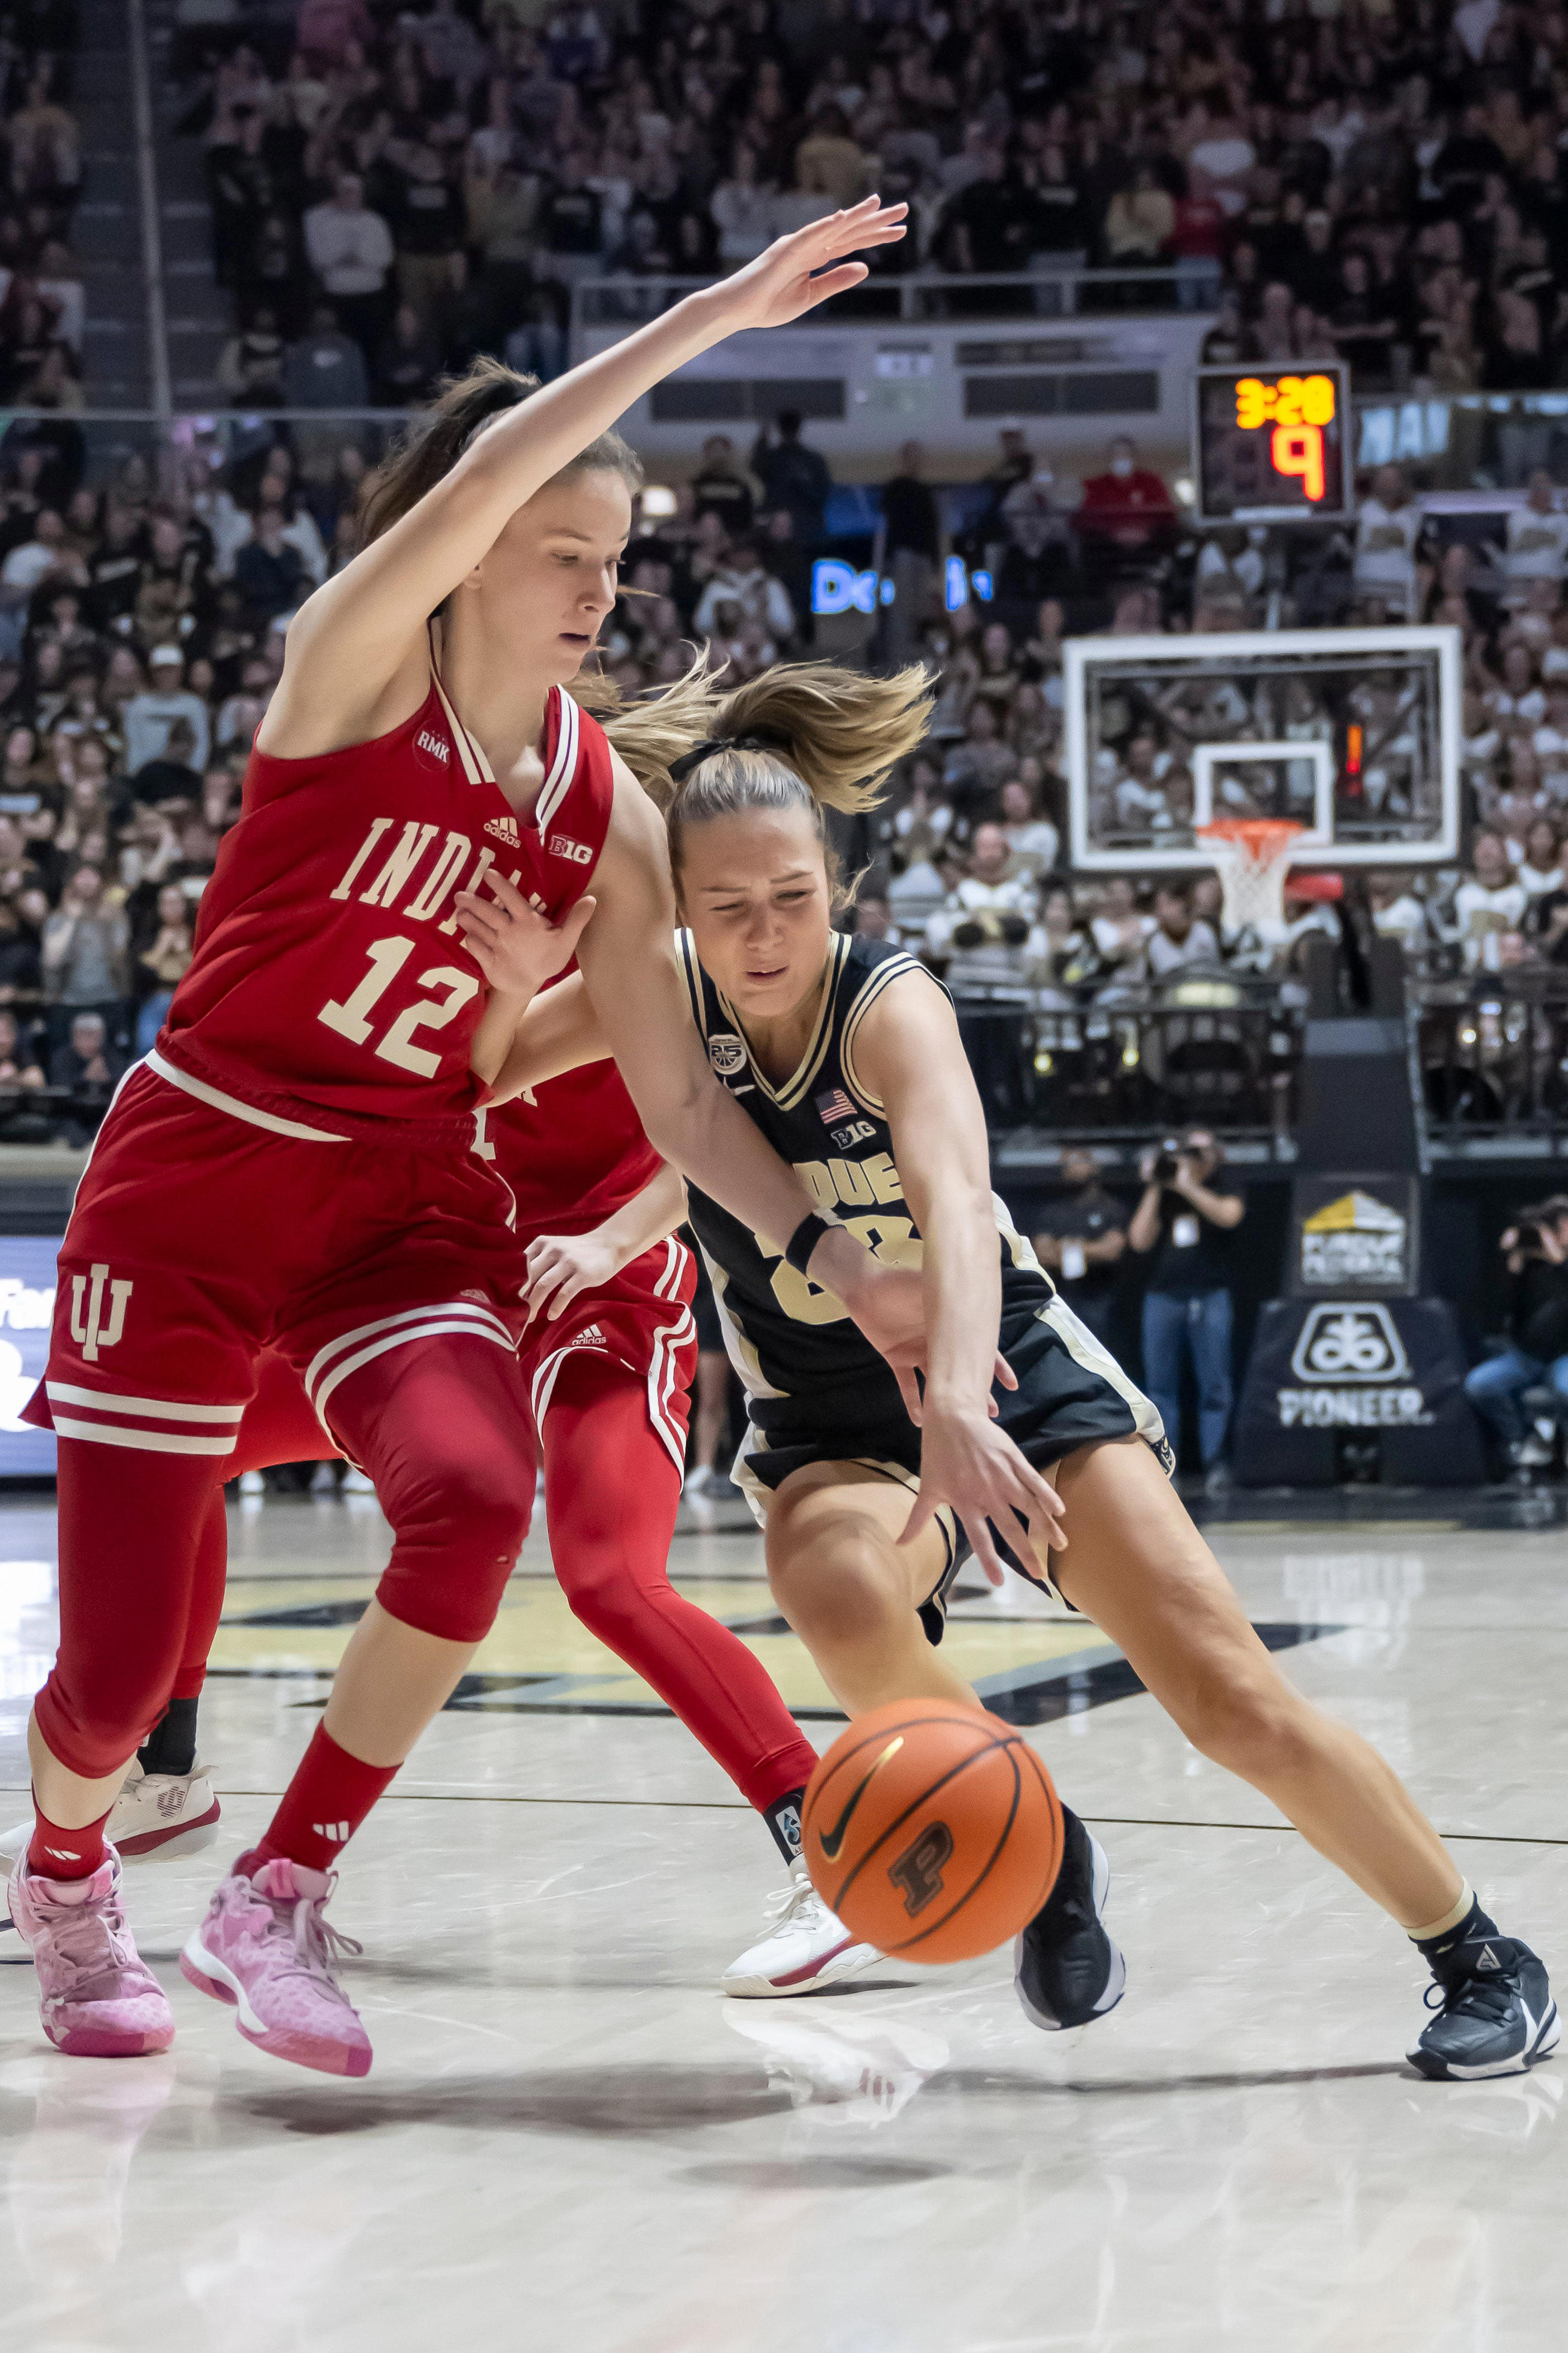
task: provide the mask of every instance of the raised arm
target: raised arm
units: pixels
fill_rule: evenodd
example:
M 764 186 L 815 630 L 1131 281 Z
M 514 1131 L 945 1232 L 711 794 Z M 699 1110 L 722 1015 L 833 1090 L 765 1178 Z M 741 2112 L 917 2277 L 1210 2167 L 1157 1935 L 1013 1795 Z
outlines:
M 1026 1521 L 1037 1553 L 1065 1545 L 1059 1498 L 991 1419 L 990 1395 L 1001 1308 L 1000 1246 L 991 1186 L 984 1113 L 951 1006 L 937 985 L 912 971 L 891 982 L 865 1017 L 856 1049 L 857 1068 L 886 1108 L 902 1190 L 921 1235 L 927 1342 L 920 1492 L 903 1538 L 911 1538 L 944 1502 L 956 1509 L 987 1577 L 999 1585 L 1004 1575 L 986 1521 L 1023 1544 L 1015 1513 Z
M 748 267 L 697 293 L 499 417 L 409 512 L 306 601 L 289 628 L 286 670 L 257 738 L 264 750 L 286 757 L 304 756 L 372 735 L 408 713 L 388 712 L 383 700 L 417 652 L 426 619 L 483 559 L 513 513 L 655 384 L 739 329 L 784 325 L 867 276 L 866 266 L 846 257 L 902 237 L 904 206 L 884 207 L 873 197 L 775 242 Z

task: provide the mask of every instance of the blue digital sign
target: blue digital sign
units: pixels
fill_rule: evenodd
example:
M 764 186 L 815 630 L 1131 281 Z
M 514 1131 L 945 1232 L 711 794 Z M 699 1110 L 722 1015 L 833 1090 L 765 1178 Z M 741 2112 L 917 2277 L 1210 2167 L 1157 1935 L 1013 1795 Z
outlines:
M 0 1236 L 0 1476 L 53 1473 L 56 1468 L 56 1441 L 52 1431 L 36 1430 L 19 1418 L 46 1368 L 54 1306 L 59 1238 Z

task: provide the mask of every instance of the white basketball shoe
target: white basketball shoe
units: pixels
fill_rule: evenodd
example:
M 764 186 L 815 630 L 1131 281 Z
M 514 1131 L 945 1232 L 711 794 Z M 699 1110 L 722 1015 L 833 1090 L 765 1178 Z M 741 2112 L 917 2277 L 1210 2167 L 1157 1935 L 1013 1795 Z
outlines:
M 105 1827 L 104 1836 L 126 1863 L 154 1857 L 170 1859 L 203 1851 L 217 1839 L 221 1810 L 208 1770 L 198 1759 L 188 1775 L 149 1774 L 133 1759 Z M 8 1876 L 30 1841 L 34 1823 L 30 1818 L 0 1834 L 0 1876 Z
M 858 1942 L 812 1886 L 804 1859 L 792 1863 L 788 1885 L 770 1901 L 770 1927 L 721 1976 L 719 1986 L 727 1996 L 775 1999 L 813 1993 L 860 1973 L 883 1957 L 873 1946 Z

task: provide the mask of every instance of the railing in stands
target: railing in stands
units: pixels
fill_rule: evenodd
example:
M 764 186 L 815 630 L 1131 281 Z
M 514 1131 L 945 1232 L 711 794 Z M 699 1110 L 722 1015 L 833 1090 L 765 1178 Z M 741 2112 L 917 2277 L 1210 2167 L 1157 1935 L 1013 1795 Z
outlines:
M 1191 274 L 1171 269 L 1094 269 L 1044 262 L 1028 273 L 961 275 L 921 272 L 875 278 L 826 305 L 812 323 L 972 323 L 1100 317 L 1141 311 L 1213 311 L 1218 308 L 1221 281 L 1218 275 Z M 573 289 L 574 332 L 639 325 L 713 280 L 696 277 L 646 277 L 625 275 L 579 278 Z
M 1110 1140 L 1200 1122 L 1229 1138 L 1250 1137 L 1268 1145 L 1277 1157 L 1288 1157 L 1304 1028 L 1304 1010 L 1270 986 L 1253 989 L 1218 979 L 1188 982 L 1155 998 L 1126 995 L 1082 1006 L 1067 1005 L 1059 993 L 954 991 L 961 1032 L 993 1133 L 1031 1128 L 1047 1129 L 1054 1142 Z
M 1494 1157 L 1512 1152 L 1531 1157 L 1568 1154 L 1568 969 L 1423 982 L 1415 987 L 1410 1015 L 1422 1120 L 1428 1149 L 1464 1157 Z

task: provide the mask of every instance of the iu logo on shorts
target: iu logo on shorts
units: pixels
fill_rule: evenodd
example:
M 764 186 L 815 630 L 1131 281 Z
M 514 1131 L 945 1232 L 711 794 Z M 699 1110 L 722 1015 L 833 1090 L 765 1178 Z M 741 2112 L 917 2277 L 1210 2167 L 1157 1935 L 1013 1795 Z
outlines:
M 88 1362 L 97 1361 L 100 1349 L 114 1346 L 123 1335 L 126 1306 L 134 1287 L 132 1280 L 111 1280 L 107 1264 L 94 1264 L 89 1276 L 72 1276 L 70 1334 Z M 107 1316 L 104 1312 L 106 1285 L 109 1293 Z
M 939 1820 L 926 1824 L 915 1840 L 889 1867 L 888 1877 L 901 1892 L 907 1915 L 912 1919 L 943 1890 L 942 1869 L 953 1854 L 954 1841 L 949 1827 Z

